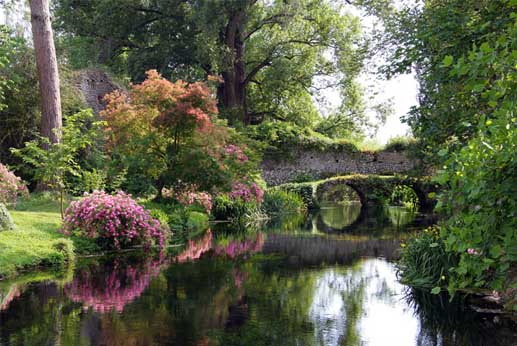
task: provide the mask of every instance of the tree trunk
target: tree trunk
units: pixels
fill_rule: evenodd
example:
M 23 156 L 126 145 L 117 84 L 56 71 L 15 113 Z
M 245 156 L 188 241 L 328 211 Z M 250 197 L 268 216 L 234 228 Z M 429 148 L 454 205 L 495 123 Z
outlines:
M 229 20 L 224 33 L 223 42 L 230 53 L 227 61 L 225 70 L 222 74 L 224 82 L 220 87 L 219 94 L 221 104 L 224 109 L 228 112 L 230 117 L 229 121 L 232 123 L 236 120 L 240 120 L 246 124 L 249 122 L 247 118 L 245 74 L 244 49 L 244 44 L 243 33 L 245 17 L 245 9 L 243 8 L 234 11 L 230 16 Z
M 62 117 L 59 84 L 59 76 L 50 15 L 49 4 L 49 0 L 30 0 L 31 21 L 34 45 L 35 50 L 39 84 L 42 105 L 41 131 L 41 135 L 50 139 L 51 144 L 60 142 L 60 135 L 55 132 L 60 130 L 62 125 Z

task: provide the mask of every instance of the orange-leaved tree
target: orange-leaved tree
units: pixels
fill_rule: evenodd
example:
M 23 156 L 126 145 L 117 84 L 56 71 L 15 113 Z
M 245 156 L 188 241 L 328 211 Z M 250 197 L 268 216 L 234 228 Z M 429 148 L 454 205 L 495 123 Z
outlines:
M 205 83 L 200 82 L 188 84 L 182 81 L 170 82 L 154 70 L 149 70 L 145 81 L 140 84 L 132 85 L 128 93 L 116 91 L 106 96 L 107 106 L 101 115 L 107 123 L 106 134 L 108 152 L 115 163 L 127 169 L 129 178 L 137 180 L 141 183 L 152 183 L 159 191 L 166 185 L 172 186 L 178 181 L 193 183 L 208 191 L 218 184 L 230 185 L 235 178 L 230 165 L 224 161 L 224 147 L 237 136 L 217 120 L 217 109 L 215 95 Z M 252 167 L 253 163 L 246 163 L 245 167 Z M 139 190 L 130 186 L 127 190 Z M 238 174 L 242 175 L 245 169 L 241 169 Z

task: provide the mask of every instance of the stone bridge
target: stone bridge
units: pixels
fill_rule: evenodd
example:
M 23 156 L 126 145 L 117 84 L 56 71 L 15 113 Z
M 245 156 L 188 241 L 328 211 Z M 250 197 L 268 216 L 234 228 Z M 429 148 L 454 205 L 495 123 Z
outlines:
M 419 200 L 419 205 L 421 210 L 429 210 L 433 207 L 435 203 L 434 199 L 430 198 L 429 194 L 437 191 L 437 187 L 428 177 L 416 178 L 405 176 L 358 175 L 349 175 L 347 176 L 340 176 L 314 182 L 302 183 L 291 183 L 280 185 L 276 187 L 285 190 L 297 192 L 303 197 L 309 208 L 317 208 L 322 201 L 324 194 L 340 186 L 346 185 L 356 192 L 363 207 L 370 205 L 375 205 L 387 200 L 391 197 L 392 193 L 396 186 L 407 186 L 413 189 Z

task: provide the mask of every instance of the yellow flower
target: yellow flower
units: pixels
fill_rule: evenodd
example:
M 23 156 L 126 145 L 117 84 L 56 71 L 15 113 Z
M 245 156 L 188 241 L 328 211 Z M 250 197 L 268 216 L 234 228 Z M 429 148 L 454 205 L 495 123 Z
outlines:
M 492 124 L 492 120 L 487 120 L 485 124 L 488 126 L 490 126 Z
M 405 249 L 406 245 L 405 243 L 401 243 L 400 245 L 403 249 L 404 247 Z

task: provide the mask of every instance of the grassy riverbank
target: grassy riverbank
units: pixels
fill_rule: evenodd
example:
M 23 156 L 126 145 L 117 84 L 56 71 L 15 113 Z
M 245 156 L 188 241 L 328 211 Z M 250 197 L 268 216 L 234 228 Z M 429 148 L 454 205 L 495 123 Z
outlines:
M 63 237 L 58 231 L 61 225 L 61 220 L 59 210 L 59 205 L 48 196 L 41 196 L 37 198 L 32 197 L 29 201 L 22 201 L 15 210 L 9 210 L 16 226 L 16 230 L 0 232 L 0 279 L 14 276 L 22 272 L 42 266 L 61 266 L 73 258 L 74 254 L 72 241 Z

